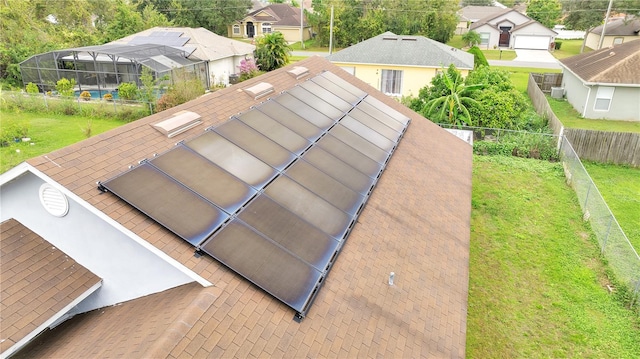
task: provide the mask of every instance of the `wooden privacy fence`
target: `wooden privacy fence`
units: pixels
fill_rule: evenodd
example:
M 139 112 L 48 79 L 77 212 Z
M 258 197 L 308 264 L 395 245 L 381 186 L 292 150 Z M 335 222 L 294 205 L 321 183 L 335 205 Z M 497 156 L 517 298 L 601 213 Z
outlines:
M 634 133 L 611 132 L 564 128 L 562 124 L 555 115 L 550 107 L 546 97 L 536 82 L 534 74 L 530 74 L 527 91 L 537 113 L 545 117 L 553 131 L 557 135 L 564 135 L 570 142 L 576 152 L 581 159 L 605 163 L 623 164 L 635 167 L 640 167 L 640 134 Z
M 636 167 L 640 167 L 640 134 L 634 133 L 594 131 L 590 130 L 565 128 L 564 134 L 570 142 L 580 158 L 598 162 L 630 165 Z
M 562 73 L 546 73 L 542 74 L 538 73 L 531 73 L 530 80 L 532 76 L 535 82 L 542 91 L 542 92 L 547 93 L 551 92 L 551 87 L 560 87 L 562 83 L 563 75 Z

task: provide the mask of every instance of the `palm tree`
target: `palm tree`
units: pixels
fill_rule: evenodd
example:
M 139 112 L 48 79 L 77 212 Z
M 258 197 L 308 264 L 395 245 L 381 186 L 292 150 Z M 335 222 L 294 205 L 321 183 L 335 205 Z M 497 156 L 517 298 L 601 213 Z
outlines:
M 481 41 L 481 35 L 477 32 L 473 30 L 471 30 L 467 32 L 462 36 L 462 40 L 466 42 L 468 45 L 470 47 L 478 45 Z
M 446 118 L 448 123 L 461 127 L 462 125 L 472 126 L 474 123 L 468 110 L 468 106 L 480 106 L 479 102 L 469 96 L 472 92 L 484 87 L 484 84 L 465 85 L 462 76 L 452 64 L 447 71 L 443 70 L 441 77 L 442 83 L 445 87 L 439 97 L 429 100 L 425 105 L 423 109 L 423 113 L 428 114 L 436 114 L 441 119 Z
M 255 61 L 261 71 L 270 71 L 285 66 L 288 62 L 291 49 L 281 32 L 274 32 L 272 33 L 266 34 L 262 37 L 258 39 L 255 52 Z

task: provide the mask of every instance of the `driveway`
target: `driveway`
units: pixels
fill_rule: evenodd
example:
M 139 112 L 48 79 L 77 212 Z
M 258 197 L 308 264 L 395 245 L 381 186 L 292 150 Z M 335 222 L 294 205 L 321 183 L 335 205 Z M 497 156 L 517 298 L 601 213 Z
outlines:
M 521 50 L 516 50 L 516 57 L 514 61 L 536 62 L 553 63 L 557 63 L 557 59 L 547 50 Z
M 493 66 L 529 67 L 534 68 L 559 69 L 561 68 L 557 59 L 549 52 L 545 50 L 516 50 L 516 57 L 513 61 L 497 60 L 488 60 L 489 64 Z

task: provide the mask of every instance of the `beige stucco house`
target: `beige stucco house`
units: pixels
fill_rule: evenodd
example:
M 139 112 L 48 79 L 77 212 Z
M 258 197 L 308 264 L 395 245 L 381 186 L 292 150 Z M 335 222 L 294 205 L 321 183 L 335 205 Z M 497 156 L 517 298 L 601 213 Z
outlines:
M 452 64 L 465 76 L 474 68 L 474 55 L 421 36 L 397 35 L 389 31 L 377 36 L 342 50 L 328 57 L 330 61 L 372 86 L 388 95 L 397 97 L 404 96 L 417 96 L 420 89 L 429 84 L 431 80 L 438 72 Z
M 605 48 L 625 43 L 631 41 L 640 39 L 640 18 L 631 16 L 624 18 L 620 18 L 609 21 L 606 25 L 607 26 L 601 25 L 595 28 L 588 33 L 585 42 L 585 46 L 594 49 L 598 49 L 599 47 L 601 37 L 604 29 L 605 33 L 602 43 L 602 48 Z
M 265 7 L 252 11 L 243 18 L 228 26 L 228 36 L 231 38 L 255 38 L 271 32 L 279 32 L 283 34 L 287 42 L 296 42 L 302 39 L 307 40 L 311 38 L 311 28 L 305 19 L 301 19 L 301 9 L 292 6 L 288 4 L 271 4 Z M 301 34 L 301 21 L 303 21 L 302 30 Z

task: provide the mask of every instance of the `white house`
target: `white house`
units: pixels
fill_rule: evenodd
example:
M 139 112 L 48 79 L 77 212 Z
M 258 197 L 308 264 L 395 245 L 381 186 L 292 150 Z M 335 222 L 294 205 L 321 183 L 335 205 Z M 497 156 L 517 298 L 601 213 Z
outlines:
M 557 34 L 556 32 L 547 28 L 540 23 L 513 9 L 504 9 L 502 12 L 488 16 L 474 23 L 470 26 L 470 30 L 478 32 L 481 36 L 481 42 L 479 47 L 486 49 L 500 48 L 521 49 L 534 49 L 547 50 L 551 49 Z

